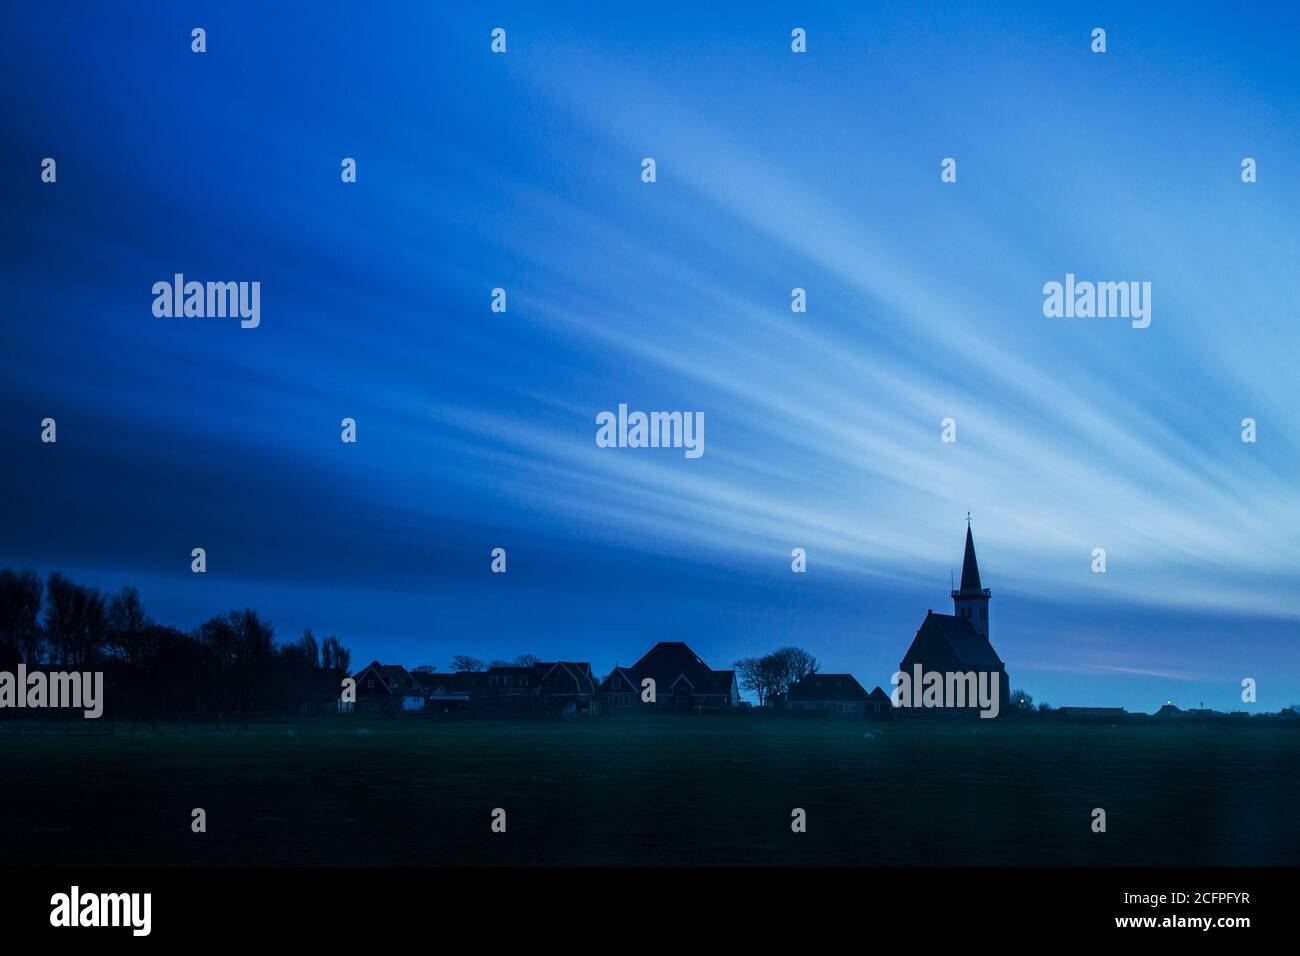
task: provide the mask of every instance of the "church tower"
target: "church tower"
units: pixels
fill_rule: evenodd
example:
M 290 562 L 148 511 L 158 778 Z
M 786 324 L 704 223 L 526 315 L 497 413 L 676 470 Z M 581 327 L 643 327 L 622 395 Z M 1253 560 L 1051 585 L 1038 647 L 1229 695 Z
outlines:
M 963 563 L 959 589 L 951 592 L 955 610 L 955 616 L 966 618 L 976 633 L 987 641 L 989 636 L 988 613 L 988 604 L 992 593 L 987 589 L 981 587 L 979 572 L 968 515 L 968 525 Z

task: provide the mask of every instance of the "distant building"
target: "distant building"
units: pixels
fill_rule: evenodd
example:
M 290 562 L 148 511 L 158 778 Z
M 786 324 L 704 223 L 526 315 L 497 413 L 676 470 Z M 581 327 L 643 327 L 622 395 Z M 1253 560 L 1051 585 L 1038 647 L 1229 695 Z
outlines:
M 475 693 L 481 690 L 486 676 L 480 672 L 456 672 L 444 673 L 425 671 L 415 671 L 412 675 L 421 687 L 425 695 L 425 711 L 436 715 L 471 713 L 474 709 Z
M 402 665 L 383 665 L 376 660 L 372 662 L 354 676 L 357 697 L 356 710 L 363 712 L 368 711 L 396 712 L 401 711 L 416 711 L 424 709 L 425 691 L 410 673 Z
M 789 687 L 786 697 L 786 708 L 795 713 L 812 713 L 848 717 L 863 717 L 867 713 L 870 695 L 851 674 L 825 674 L 815 673 L 808 675 Z
M 736 709 L 739 704 L 739 687 L 734 670 L 713 670 L 683 642 L 659 642 L 631 667 L 617 667 L 601 683 L 600 692 L 602 701 L 610 713 L 626 712 L 643 708 L 684 712 L 718 712 Z M 654 682 L 655 700 L 653 704 L 643 702 L 643 681 L 648 679 Z
M 537 693 L 543 711 L 560 716 L 580 716 L 598 713 L 598 686 L 592 674 L 589 662 L 562 662 L 534 664 L 534 673 L 538 686 Z
M 479 697 L 484 715 L 501 717 L 520 716 L 531 716 L 540 706 L 539 693 L 540 683 L 535 666 L 496 666 L 488 668 L 482 678 Z
M 893 707 L 890 695 L 877 685 L 868 696 L 867 716 L 876 719 L 887 719 L 892 716 Z
M 1004 664 L 990 643 L 988 607 L 991 591 L 982 587 L 971 531 L 968 523 L 960 588 L 951 592 L 955 614 L 947 615 L 928 612 L 900 665 L 900 670 L 911 677 L 919 663 L 923 673 L 982 673 L 997 676 L 999 693 L 999 713 L 1010 711 L 1010 687 Z M 940 709 L 908 707 L 897 710 L 917 714 L 944 712 Z M 972 714 L 977 708 L 969 707 Z
M 438 673 L 425 671 L 409 672 L 399 665 L 383 665 L 375 661 L 356 675 L 358 711 L 428 711 L 434 713 L 471 712 L 485 716 L 506 717 L 584 715 L 598 710 L 598 689 L 588 662 L 544 662 L 525 667 L 494 667 L 485 672 Z

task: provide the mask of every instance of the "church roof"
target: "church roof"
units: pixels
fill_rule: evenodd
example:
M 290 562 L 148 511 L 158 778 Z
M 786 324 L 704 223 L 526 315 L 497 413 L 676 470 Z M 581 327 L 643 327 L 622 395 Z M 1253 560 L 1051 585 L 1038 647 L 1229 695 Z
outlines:
M 961 591 L 979 591 L 982 587 L 973 542 L 970 526 L 968 525 L 960 585 Z
M 961 665 L 976 669 L 995 669 L 1001 667 L 1003 663 L 992 647 L 990 642 L 976 632 L 967 618 L 953 615 L 937 614 L 931 611 L 927 615 L 917 636 L 929 629 L 938 631 L 939 636 L 947 643 Z

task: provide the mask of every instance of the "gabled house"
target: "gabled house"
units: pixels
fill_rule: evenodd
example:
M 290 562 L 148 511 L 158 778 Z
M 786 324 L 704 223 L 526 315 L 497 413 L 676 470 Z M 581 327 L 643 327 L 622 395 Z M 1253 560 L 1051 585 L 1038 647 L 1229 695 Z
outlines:
M 877 685 L 868 696 L 866 716 L 872 719 L 889 719 L 892 715 L 892 701 L 890 695 Z
M 538 688 L 537 692 L 542 708 L 546 712 L 566 716 L 594 714 L 598 711 L 598 688 L 591 671 L 589 662 L 536 663 L 533 669 Z
M 400 665 L 383 665 L 376 660 L 372 662 L 354 676 L 356 688 L 358 710 L 399 711 L 417 711 L 424 709 L 425 691 L 412 674 Z
M 640 685 L 636 682 L 627 668 L 616 666 L 600 685 L 600 697 L 607 713 L 627 712 L 639 708 L 642 691 Z
M 684 712 L 721 711 L 737 708 L 739 702 L 739 689 L 734 670 L 714 671 L 683 642 L 659 642 L 631 667 L 617 667 L 601 684 L 601 696 L 612 712 L 643 707 Z M 653 681 L 654 703 L 642 703 L 646 679 Z

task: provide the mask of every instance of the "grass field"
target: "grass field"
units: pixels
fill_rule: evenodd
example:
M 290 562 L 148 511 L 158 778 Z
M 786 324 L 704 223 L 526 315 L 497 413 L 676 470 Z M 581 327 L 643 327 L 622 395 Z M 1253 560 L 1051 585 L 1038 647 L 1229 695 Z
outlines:
M 0 864 L 624 865 L 1283 865 L 1300 863 L 1300 734 L 1286 728 L 1242 726 L 1078 726 L 1036 722 L 871 723 L 759 718 L 643 717 L 562 723 L 442 723 L 418 718 L 328 718 L 214 733 L 96 737 L 1 736 Z M 193 807 L 207 810 L 208 833 L 190 832 Z M 791 833 L 791 809 L 807 810 L 807 833 Z M 507 810 L 507 833 L 489 831 L 494 807 Z M 1107 833 L 1091 832 L 1092 808 L 1107 811 Z

